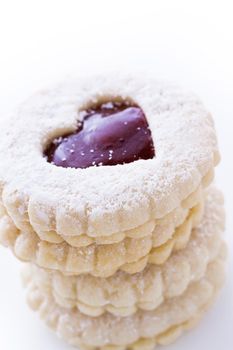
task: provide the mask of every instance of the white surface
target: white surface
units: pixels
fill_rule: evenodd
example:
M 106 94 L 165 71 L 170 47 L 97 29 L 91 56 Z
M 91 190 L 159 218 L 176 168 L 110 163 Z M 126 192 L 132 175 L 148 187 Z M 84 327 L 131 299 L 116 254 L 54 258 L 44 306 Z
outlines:
M 233 318 L 233 220 L 232 216 L 233 206 L 233 163 L 232 159 L 233 145 L 233 29 L 231 1 L 155 0 L 120 0 L 116 1 L 90 0 L 81 1 L 77 0 L 0 1 L 0 116 L 4 117 L 16 104 L 38 88 L 68 75 L 110 69 L 130 69 L 147 70 L 159 78 L 171 80 L 190 88 L 200 95 L 215 117 L 223 159 L 217 173 L 216 181 L 226 195 L 227 223 L 226 237 L 229 243 L 230 253 L 228 279 L 226 286 L 216 304 L 198 328 L 184 336 L 176 344 L 169 347 L 170 350 L 192 350 L 196 349 L 229 350 L 233 348 L 233 334 L 232 330 Z M 19 275 L 20 265 L 7 249 L 0 248 L 0 273 L 1 277 L 0 298 L 0 350 L 39 350 L 43 349 L 56 350 L 69 350 L 68 346 L 54 336 L 27 307 L 25 301 L 25 294 L 21 287 Z

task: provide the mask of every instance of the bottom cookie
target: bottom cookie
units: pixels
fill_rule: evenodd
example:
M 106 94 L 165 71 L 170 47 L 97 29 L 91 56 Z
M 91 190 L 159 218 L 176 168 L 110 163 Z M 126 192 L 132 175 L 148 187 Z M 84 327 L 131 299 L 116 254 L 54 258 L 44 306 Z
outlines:
M 209 264 L 205 276 L 199 281 L 191 284 L 185 292 L 180 296 L 167 300 L 154 311 L 139 311 L 131 316 L 122 318 L 106 313 L 100 317 L 92 318 L 81 313 L 75 308 L 71 310 L 58 306 L 51 295 L 43 293 L 33 281 L 33 274 L 29 282 L 30 287 L 28 298 L 29 303 L 32 308 L 39 311 L 41 317 L 59 336 L 63 338 L 72 345 L 85 349 L 100 349 L 108 350 L 113 349 L 119 350 L 130 349 L 137 350 L 140 346 L 140 349 L 151 349 L 157 344 L 161 344 L 165 345 L 172 342 L 186 330 L 194 326 L 204 314 L 206 310 L 213 301 L 224 282 L 224 274 L 225 244 L 223 243 L 218 256 L 215 260 Z

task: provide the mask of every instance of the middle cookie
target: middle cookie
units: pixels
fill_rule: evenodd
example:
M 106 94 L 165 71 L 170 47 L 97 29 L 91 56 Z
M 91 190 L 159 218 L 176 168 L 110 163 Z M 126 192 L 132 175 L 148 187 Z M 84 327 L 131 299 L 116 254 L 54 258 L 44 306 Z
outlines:
M 3 206 L 0 209 L 0 240 L 3 245 L 9 246 L 17 257 L 24 261 L 32 262 L 43 268 L 57 270 L 65 274 L 74 275 L 89 274 L 98 277 L 106 278 L 113 275 L 119 270 L 132 274 L 142 271 L 148 263 L 159 265 L 163 264 L 169 257 L 173 251 L 179 250 L 185 247 L 189 240 L 192 230 L 200 221 L 203 215 L 204 201 L 204 196 L 201 191 L 198 197 L 200 201 L 196 203 L 197 197 L 190 198 L 189 205 L 195 205 L 188 208 L 180 208 L 163 219 L 160 226 L 153 229 L 153 223 L 149 223 L 147 228 L 148 234 L 142 237 L 129 237 L 120 242 L 112 244 L 92 244 L 85 247 L 74 247 L 65 242 L 56 244 L 41 240 L 35 232 L 25 232 L 18 230 Z

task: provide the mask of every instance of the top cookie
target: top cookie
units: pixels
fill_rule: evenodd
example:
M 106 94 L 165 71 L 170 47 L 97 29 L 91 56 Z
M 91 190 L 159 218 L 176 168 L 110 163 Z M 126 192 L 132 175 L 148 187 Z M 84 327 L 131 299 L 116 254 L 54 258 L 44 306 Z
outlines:
M 86 234 L 91 237 L 106 236 L 135 228 L 155 218 L 161 218 L 179 206 L 181 202 L 197 189 L 202 181 L 212 170 L 219 160 L 216 137 L 212 118 L 197 97 L 178 88 L 152 79 L 115 75 L 108 75 L 70 81 L 36 94 L 23 104 L 16 114 L 12 115 L 1 127 L 2 133 L 0 141 L 1 160 L 0 175 L 0 185 L 3 203 L 18 227 L 25 230 L 43 230 L 71 236 Z M 66 135 L 74 135 L 84 122 L 86 117 L 100 114 L 99 110 L 110 106 L 123 108 L 123 115 L 117 110 L 119 120 L 123 123 L 128 122 L 128 113 L 132 111 L 138 115 L 132 125 L 139 131 L 141 126 L 148 131 L 149 139 L 141 134 L 134 134 L 131 129 L 123 130 L 114 123 L 111 115 L 102 117 L 111 122 L 107 129 L 113 139 L 118 142 L 112 130 L 126 137 L 125 141 L 129 151 L 131 139 L 136 146 L 146 145 L 134 154 L 131 150 L 131 157 L 119 159 L 112 163 L 107 159 L 104 164 L 87 162 L 84 167 L 69 163 L 63 166 L 62 162 L 66 162 L 68 157 L 60 158 L 61 163 L 56 162 L 54 149 Z M 103 141 L 101 137 L 96 150 Z M 51 151 L 51 144 L 55 146 Z

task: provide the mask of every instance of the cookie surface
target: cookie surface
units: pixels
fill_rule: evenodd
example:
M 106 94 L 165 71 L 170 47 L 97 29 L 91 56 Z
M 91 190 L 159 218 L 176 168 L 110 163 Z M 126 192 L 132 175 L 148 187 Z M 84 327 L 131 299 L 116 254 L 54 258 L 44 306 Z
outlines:
M 134 229 L 155 218 L 161 218 L 179 206 L 181 202 L 197 189 L 205 177 L 219 161 L 219 156 L 213 122 L 211 117 L 197 97 L 172 86 L 149 79 L 135 78 L 116 75 L 75 81 L 63 84 L 51 89 L 37 94 L 22 105 L 17 114 L 14 115 L 1 126 L 2 134 L 0 142 L 0 150 L 2 155 L 0 173 L 0 186 L 4 205 L 18 228 L 25 230 L 33 230 L 39 233 L 78 236 L 85 234 L 89 237 L 103 237 Z M 131 163 L 112 166 L 92 167 L 85 169 L 64 168 L 48 163 L 43 155 L 44 150 L 52 139 L 75 131 L 78 122 L 82 122 L 81 111 L 95 104 L 119 99 L 125 101 L 130 100 L 137 104 L 144 112 L 151 132 L 157 155 L 153 159 L 139 160 Z
M 193 230 L 191 238 L 186 248 L 178 252 L 172 254 L 168 261 L 161 266 L 157 266 L 150 264 L 140 273 L 131 275 L 123 272 L 117 272 L 114 276 L 107 278 L 96 278 L 90 275 L 84 275 L 76 277 L 66 276 L 60 273 L 45 270 L 29 265 L 24 271 L 25 282 L 32 274 L 34 283 L 45 293 L 53 295 L 53 297 L 59 305 L 68 309 L 76 307 L 83 313 L 94 317 L 101 315 L 105 312 L 124 317 L 132 314 L 139 310 L 154 310 L 165 300 L 181 295 L 187 289 L 190 284 L 199 280 L 205 275 L 207 265 L 216 259 L 222 246 L 222 235 L 224 228 L 224 213 L 221 193 L 213 187 L 208 192 L 205 213 L 201 223 L 197 228 Z

